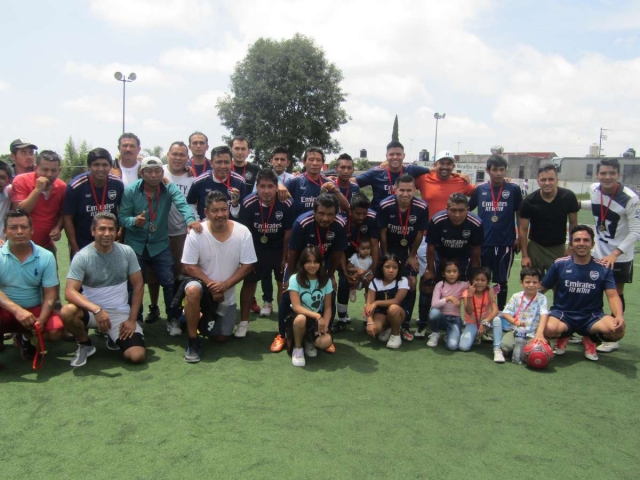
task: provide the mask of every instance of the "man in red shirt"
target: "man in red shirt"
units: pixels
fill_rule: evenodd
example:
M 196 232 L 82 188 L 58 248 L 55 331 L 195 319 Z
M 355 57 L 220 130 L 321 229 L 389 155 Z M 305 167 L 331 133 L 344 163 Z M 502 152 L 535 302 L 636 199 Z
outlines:
M 418 177 L 415 182 L 422 199 L 428 203 L 429 221 L 437 212 L 447 209 L 447 201 L 452 193 L 462 193 L 467 196 L 471 195 L 476 187 L 470 183 L 466 175 L 453 174 L 455 167 L 455 160 L 452 152 L 444 150 L 439 153 L 434 168 L 428 174 Z M 419 316 L 416 337 L 423 339 L 426 335 L 426 327 L 428 323 L 428 315 L 431 305 L 433 286 L 441 279 L 425 280 L 423 276 L 426 268 L 426 244 L 424 241 L 417 252 L 420 265 L 419 275 L 421 275 L 419 305 Z
M 60 240 L 62 225 L 62 210 L 66 189 L 66 183 L 57 178 L 60 172 L 61 159 L 57 153 L 45 149 L 36 156 L 36 172 L 20 174 L 14 178 L 12 190 L 12 204 L 14 209 L 24 209 L 30 216 L 33 223 L 33 242 L 55 254 L 56 252 L 54 242 Z

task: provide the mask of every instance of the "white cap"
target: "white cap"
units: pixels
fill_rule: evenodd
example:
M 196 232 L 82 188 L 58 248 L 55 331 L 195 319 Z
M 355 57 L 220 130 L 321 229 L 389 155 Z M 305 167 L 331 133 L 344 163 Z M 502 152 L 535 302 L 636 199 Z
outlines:
M 443 159 L 450 159 L 455 162 L 455 158 L 451 151 L 445 150 L 444 151 L 440 151 L 437 157 L 436 163 L 437 162 Z
M 150 157 L 146 157 L 142 160 L 140 170 L 142 170 L 146 168 L 157 167 L 163 168 L 163 164 L 161 160 L 157 157 L 153 156 L 148 156 Z

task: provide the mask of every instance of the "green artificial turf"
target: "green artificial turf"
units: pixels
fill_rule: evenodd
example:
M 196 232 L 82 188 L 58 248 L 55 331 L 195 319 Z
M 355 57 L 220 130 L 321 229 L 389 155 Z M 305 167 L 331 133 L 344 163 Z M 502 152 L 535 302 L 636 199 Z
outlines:
M 360 321 L 354 320 L 350 331 L 336 335 L 337 354 L 320 353 L 303 368 L 293 367 L 286 353 L 272 354 L 268 349 L 277 329 L 275 312 L 270 320 L 252 317 L 249 337 L 221 344 L 204 341 L 202 363 L 188 365 L 182 360 L 186 339 L 167 336 L 164 320 L 145 327 L 149 362 L 140 366 L 126 365 L 117 352 L 107 351 L 102 338 L 94 336 L 98 351 L 83 368 L 68 367 L 76 347 L 74 343 L 49 344 L 44 368 L 36 373 L 7 342 L 1 361 L 0 478 L 180 479 L 184 478 L 245 479 L 412 479 L 531 479 L 640 478 L 639 392 L 637 375 L 640 341 L 636 326 L 640 290 L 636 283 L 626 286 L 628 333 L 616 354 L 601 354 L 599 363 L 584 359 L 581 345 L 570 345 L 566 355 L 554 359 L 549 369 L 539 372 L 509 363 L 494 365 L 491 344 L 485 343 L 467 353 L 446 351 L 442 344 L 433 350 L 417 339 L 394 352 L 364 335 Z M 516 259 L 509 292 L 517 292 L 519 263 Z M 60 247 L 60 274 L 63 279 L 69 266 L 67 257 Z M 361 297 L 349 310 L 354 319 L 363 310 Z

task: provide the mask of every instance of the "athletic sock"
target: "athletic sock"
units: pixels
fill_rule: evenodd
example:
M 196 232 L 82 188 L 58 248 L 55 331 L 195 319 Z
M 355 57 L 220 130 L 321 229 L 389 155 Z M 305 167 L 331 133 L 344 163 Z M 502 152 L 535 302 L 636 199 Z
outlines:
M 347 314 L 348 309 L 347 305 L 342 304 L 338 303 L 337 306 L 338 321 L 345 321 Z
M 239 325 L 248 325 L 248 321 L 241 321 L 240 320 Z
M 88 346 L 94 345 L 91 339 L 90 338 L 83 342 L 78 342 L 79 345 Z
M 416 298 L 416 290 L 409 290 L 405 298 L 405 311 L 407 315 L 405 320 L 403 323 L 403 328 L 408 328 L 411 320 Z

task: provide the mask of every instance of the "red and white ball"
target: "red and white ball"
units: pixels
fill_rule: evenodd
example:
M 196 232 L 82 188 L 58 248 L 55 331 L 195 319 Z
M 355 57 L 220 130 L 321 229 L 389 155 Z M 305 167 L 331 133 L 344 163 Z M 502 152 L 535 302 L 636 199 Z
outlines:
M 527 343 L 523 349 L 523 354 L 525 362 L 530 368 L 542 370 L 546 368 L 554 356 L 553 351 L 549 344 L 536 339 L 532 339 Z

